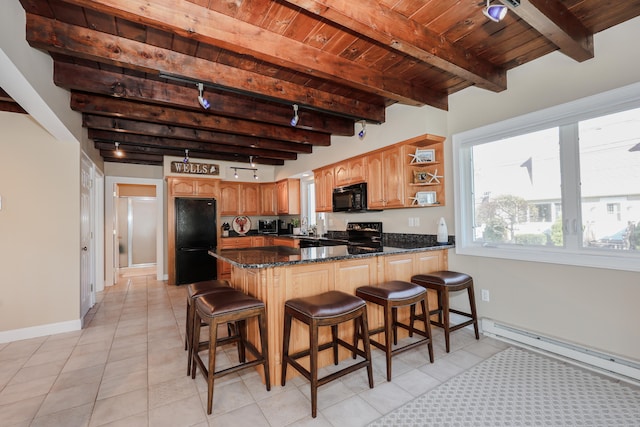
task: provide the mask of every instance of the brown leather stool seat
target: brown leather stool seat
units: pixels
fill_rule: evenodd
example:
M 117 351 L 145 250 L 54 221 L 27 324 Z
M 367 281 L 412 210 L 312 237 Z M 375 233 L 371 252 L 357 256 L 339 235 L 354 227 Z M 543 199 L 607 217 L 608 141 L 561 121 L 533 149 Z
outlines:
M 450 332 L 454 331 L 467 326 L 473 324 L 476 339 L 479 339 L 479 334 L 473 284 L 473 279 L 467 274 L 451 271 L 437 271 L 426 274 L 422 274 L 413 276 L 411 281 L 428 289 L 432 289 L 437 292 L 438 304 L 438 308 L 428 313 L 431 315 L 438 314 L 438 321 L 431 320 L 432 324 L 443 328 L 444 330 L 446 345 L 446 352 L 450 352 Z M 461 291 L 467 289 L 471 313 L 464 312 L 450 308 L 449 303 L 449 294 L 452 292 Z M 450 323 L 450 312 L 471 318 L 469 320 L 453 326 Z
M 369 387 L 373 389 L 373 380 L 370 348 L 367 319 L 366 303 L 361 298 L 339 291 L 329 291 L 318 295 L 302 298 L 291 299 L 285 302 L 282 368 L 282 386 L 286 385 L 286 371 L 289 364 L 310 381 L 311 390 L 312 418 L 317 416 L 317 391 L 318 387 L 363 367 L 367 368 Z M 318 374 L 318 352 L 332 347 L 333 351 L 334 364 L 338 366 L 338 344 L 352 351 L 354 360 L 358 355 L 366 359 L 319 379 Z M 292 317 L 308 325 L 310 348 L 290 355 L 289 347 Z M 354 320 L 354 337 L 359 333 L 363 338 L 364 346 L 362 351 L 357 347 L 358 341 L 354 339 L 354 344 L 349 344 L 338 337 L 338 324 L 349 321 Z M 331 326 L 332 339 L 329 343 L 319 344 L 319 333 L 317 329 L 321 326 Z M 310 369 L 307 370 L 296 360 L 310 355 Z
M 259 365 L 263 365 L 266 389 L 270 391 L 270 379 L 268 358 L 266 312 L 264 302 L 236 290 L 225 292 L 211 293 L 200 297 L 195 300 L 195 308 L 196 316 L 194 320 L 193 341 L 194 350 L 192 354 L 193 363 L 191 375 L 194 379 L 198 367 L 208 383 L 208 414 L 211 414 L 214 385 L 214 379 L 230 374 L 243 369 Z M 239 364 L 219 371 L 215 371 L 216 353 L 217 346 L 226 344 L 236 342 L 254 356 L 256 360 L 246 361 L 243 356 Z M 257 316 L 261 346 L 260 353 L 253 344 L 247 340 L 246 331 L 246 320 Z M 206 367 L 199 353 L 201 347 L 195 344 L 200 342 L 200 330 L 203 323 L 209 325 L 208 365 Z M 218 325 L 232 323 L 237 325 L 233 335 L 223 338 L 217 337 Z
M 233 290 L 230 284 L 227 280 L 208 280 L 206 281 L 197 282 L 187 285 L 186 323 L 185 328 L 185 348 L 188 352 L 188 370 L 187 375 L 190 375 L 191 369 L 191 344 L 193 327 L 193 323 L 195 316 L 195 300 L 203 295 L 225 291 Z
M 382 306 L 384 314 L 384 326 L 369 330 L 369 334 L 374 335 L 384 331 L 385 339 L 384 344 L 371 339 L 371 344 L 386 352 L 387 381 L 391 381 L 391 360 L 392 356 L 422 344 L 428 344 L 430 363 L 434 361 L 432 340 L 430 324 L 426 319 L 427 308 L 426 303 L 426 288 L 409 282 L 396 280 L 379 284 L 378 286 L 363 286 L 356 289 L 356 295 L 366 301 Z M 423 338 L 397 348 L 393 349 L 392 342 L 393 335 L 393 345 L 397 345 L 397 327 L 408 329 L 410 337 L 415 333 L 422 336 Z M 410 305 L 410 324 L 407 325 L 397 321 L 397 308 Z M 415 329 L 413 325 L 415 320 L 421 320 L 424 325 L 424 330 Z M 416 316 L 415 308 L 417 304 L 421 304 L 422 316 Z

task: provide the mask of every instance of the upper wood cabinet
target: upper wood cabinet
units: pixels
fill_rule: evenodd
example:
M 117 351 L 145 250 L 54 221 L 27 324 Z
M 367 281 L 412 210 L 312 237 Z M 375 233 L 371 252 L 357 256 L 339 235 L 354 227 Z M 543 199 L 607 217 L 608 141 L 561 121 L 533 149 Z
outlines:
M 376 152 L 368 156 L 367 160 L 368 174 L 368 207 L 374 209 L 405 207 L 406 202 L 405 197 L 405 180 L 403 164 L 404 164 L 401 147 L 395 147 L 382 151 Z
M 277 214 L 287 214 L 296 215 L 300 214 L 300 179 L 285 179 L 276 182 L 277 194 Z
M 334 166 L 334 185 L 338 187 L 363 182 L 367 180 L 366 161 L 366 156 L 361 156 L 355 158 L 349 159 Z
M 277 208 L 276 183 L 261 183 L 260 186 L 260 215 L 268 215 L 273 216 L 277 215 Z
M 260 193 L 260 189 L 259 184 L 255 183 L 233 182 L 227 182 L 223 181 L 220 185 L 220 197 L 219 208 L 221 216 L 248 215 L 258 215 L 259 211 Z
M 191 196 L 214 197 L 218 196 L 219 180 L 213 179 L 174 177 L 167 177 L 168 187 L 168 192 L 170 196 Z
M 315 195 L 316 203 L 316 212 L 332 212 L 332 196 L 334 185 L 334 167 L 321 168 L 323 169 L 314 170 Z
M 233 216 L 238 215 L 239 210 L 240 192 L 239 183 L 233 182 L 226 182 L 222 181 L 220 185 L 220 196 L 218 204 L 218 208 L 221 216 Z

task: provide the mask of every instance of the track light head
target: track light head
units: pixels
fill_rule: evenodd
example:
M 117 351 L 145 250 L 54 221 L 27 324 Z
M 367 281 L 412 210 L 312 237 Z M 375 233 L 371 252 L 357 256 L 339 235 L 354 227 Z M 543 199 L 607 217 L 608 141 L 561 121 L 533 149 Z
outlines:
M 298 110 L 298 106 L 297 104 L 293 104 L 294 115 L 291 120 L 289 124 L 293 127 L 297 126 L 297 125 L 299 121 Z
M 237 179 L 238 179 L 239 175 L 238 177 L 237 169 L 234 168 L 234 178 Z
M 257 175 L 257 173 L 254 169 L 253 177 L 256 181 L 257 180 L 259 179 Z
M 367 121 L 363 120 L 359 122 L 361 123 L 362 128 L 358 134 L 358 136 L 362 141 L 366 135 L 366 122 Z
M 483 9 L 483 13 L 486 17 L 495 22 L 500 22 L 506 15 L 508 10 L 507 6 L 503 5 L 490 5 L 491 0 L 487 0 L 487 6 Z
M 201 106 L 205 109 L 209 109 L 210 108 L 210 104 L 208 100 L 207 99 L 203 97 L 203 93 L 204 87 L 203 83 L 197 83 L 198 91 L 199 89 L 198 101 Z
M 183 160 L 184 163 L 188 163 L 189 161 L 189 150 L 187 149 L 185 149 L 185 156 Z
M 250 165 L 252 168 L 255 167 L 255 162 L 254 164 L 253 156 L 249 156 L 250 164 Z
M 123 157 L 123 152 L 121 151 L 119 147 L 120 143 L 119 142 L 115 142 L 115 155 L 118 157 Z

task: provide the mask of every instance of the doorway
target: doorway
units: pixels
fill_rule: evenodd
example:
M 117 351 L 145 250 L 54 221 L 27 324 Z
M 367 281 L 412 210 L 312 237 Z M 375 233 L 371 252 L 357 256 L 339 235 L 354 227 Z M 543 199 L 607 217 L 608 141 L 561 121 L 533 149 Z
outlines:
M 149 274 L 154 272 L 157 263 L 156 254 L 156 234 L 157 220 L 155 186 L 149 185 L 117 184 L 116 216 L 117 262 L 117 267 L 120 275 L 128 275 Z
M 142 274 L 146 275 L 155 273 L 157 280 L 165 280 L 164 249 L 164 181 L 160 179 L 132 178 L 122 177 L 106 177 L 105 182 L 106 195 L 105 200 L 105 215 L 108 219 L 105 223 L 105 285 L 110 286 L 116 284 L 120 273 L 128 276 Z M 132 227 L 129 226 L 129 217 L 132 212 Z M 121 272 L 119 267 L 124 267 Z

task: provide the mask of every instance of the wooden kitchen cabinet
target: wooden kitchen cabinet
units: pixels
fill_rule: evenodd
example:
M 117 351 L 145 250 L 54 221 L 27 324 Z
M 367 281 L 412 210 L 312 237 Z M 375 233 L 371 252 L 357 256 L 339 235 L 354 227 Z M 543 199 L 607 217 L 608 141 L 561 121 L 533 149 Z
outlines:
M 277 196 L 277 213 L 281 214 L 300 215 L 300 179 L 285 179 L 276 182 Z
M 220 238 L 220 245 L 218 249 L 229 249 L 248 248 L 252 247 L 252 237 L 247 236 L 245 237 L 236 237 Z M 230 280 L 231 276 L 231 271 L 232 269 L 230 264 L 219 259 L 218 258 L 217 265 L 217 273 L 218 279 L 223 280 Z
M 221 216 L 250 215 L 259 215 L 260 188 L 258 183 L 248 183 L 228 182 L 222 181 L 220 185 L 220 195 L 219 210 Z
M 273 246 L 285 246 L 294 248 L 298 248 L 299 246 L 299 240 L 288 237 L 280 237 L 274 236 L 273 239 Z
M 214 197 L 218 196 L 218 188 L 219 180 L 215 179 L 207 179 L 167 177 L 169 194 L 173 196 L 191 196 Z
M 367 181 L 366 156 L 359 156 L 337 164 L 334 168 L 335 187 L 339 187 Z
M 276 183 L 260 183 L 260 215 L 274 216 L 278 214 L 277 209 L 277 196 Z
M 368 207 L 372 209 L 394 208 L 403 207 L 406 205 L 405 192 L 404 160 L 402 156 L 402 151 L 401 147 L 394 147 L 382 151 L 376 152 L 368 156 L 367 160 L 368 176 Z
M 316 212 L 332 212 L 333 206 L 332 197 L 334 185 L 334 167 L 329 167 L 316 170 L 314 170 L 315 196 L 316 202 Z

